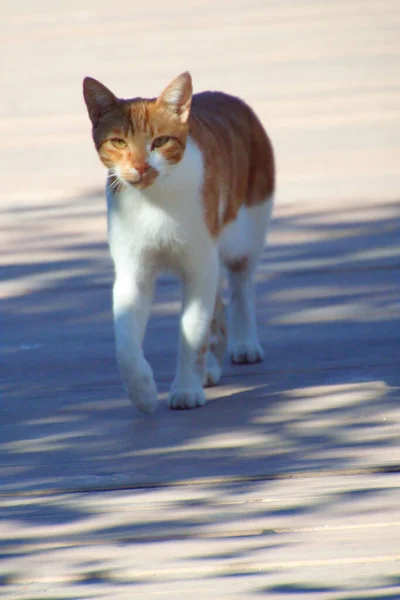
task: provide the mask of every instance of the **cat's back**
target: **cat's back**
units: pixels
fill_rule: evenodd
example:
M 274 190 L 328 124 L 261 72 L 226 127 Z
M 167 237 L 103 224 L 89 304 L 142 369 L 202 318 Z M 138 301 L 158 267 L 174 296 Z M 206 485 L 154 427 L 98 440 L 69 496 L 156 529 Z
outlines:
M 189 132 L 207 154 L 217 152 L 220 156 L 222 161 L 226 163 L 229 156 L 237 161 L 249 163 L 248 167 L 257 167 L 263 165 L 269 172 L 270 184 L 273 188 L 274 170 L 274 161 L 272 145 L 263 126 L 253 110 L 243 101 L 239 98 L 219 91 L 207 91 L 193 95 L 189 124 Z
M 202 151 L 205 170 L 205 199 L 212 231 L 218 231 L 220 225 L 215 207 L 220 205 L 221 190 L 223 190 L 230 203 L 225 215 L 224 222 L 234 217 L 242 204 L 249 206 L 265 202 L 273 194 L 275 183 L 275 170 L 273 148 L 268 136 L 254 111 L 241 99 L 222 92 L 208 91 L 193 95 L 189 124 L 189 133 Z
M 221 91 L 204 91 L 194 94 L 193 94 L 191 110 L 198 114 L 204 111 L 211 115 L 212 114 L 216 114 L 228 107 L 240 110 L 250 108 L 240 98 Z
M 191 110 L 190 127 L 195 133 L 196 127 L 201 126 L 208 128 L 218 128 L 225 128 L 228 126 L 235 126 L 237 130 L 241 129 L 245 130 L 252 126 L 255 115 L 251 108 L 242 100 L 234 96 L 218 91 L 206 91 L 193 95 Z

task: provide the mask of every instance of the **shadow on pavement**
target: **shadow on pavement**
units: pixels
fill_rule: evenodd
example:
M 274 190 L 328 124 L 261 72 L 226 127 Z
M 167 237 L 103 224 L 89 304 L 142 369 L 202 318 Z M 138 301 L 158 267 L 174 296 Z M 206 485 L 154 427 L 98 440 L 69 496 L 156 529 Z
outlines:
M 368 512 L 369 497 L 383 493 L 378 478 L 374 486 L 309 498 L 285 498 L 271 508 L 254 502 L 249 509 L 240 499 L 269 481 L 272 492 L 282 478 L 322 473 L 397 471 L 399 412 L 398 408 L 400 307 L 398 297 L 400 275 L 398 206 L 391 204 L 357 208 L 351 205 L 334 211 L 312 210 L 286 215 L 284 207 L 274 221 L 270 245 L 258 274 L 258 304 L 261 335 L 267 358 L 261 366 L 227 367 L 221 386 L 210 391 L 210 401 L 204 409 L 185 412 L 169 412 L 163 404 L 174 370 L 179 292 L 176 282 L 166 277 L 161 280 L 145 346 L 160 388 L 161 406 L 151 418 L 137 415 L 123 394 L 115 364 L 110 299 L 112 272 L 105 242 L 75 240 L 73 232 L 89 219 L 104 219 L 96 193 L 86 215 L 83 199 L 49 208 L 49 232 L 41 238 L 42 248 L 49 248 L 48 260 L 19 262 L 1 267 L 2 280 L 20 284 L 19 292 L 1 297 L 1 385 L 2 415 L 0 429 L 1 475 L 6 535 L 0 545 L 7 557 L 32 552 L 46 542 L 73 546 L 83 536 L 87 542 L 128 544 L 213 539 L 229 531 L 239 540 L 235 550 L 199 553 L 199 559 L 247 558 L 291 541 L 269 529 L 254 535 L 258 522 L 279 522 L 283 529 L 298 518 L 338 506 L 348 518 Z M 135 498 L 146 504 L 146 498 L 164 486 L 180 486 L 186 482 L 213 487 L 214 492 L 192 498 L 167 500 L 168 511 L 131 513 L 128 491 L 135 489 Z M 107 522 L 108 505 L 91 507 L 87 493 L 102 489 L 112 504 L 113 493 L 121 502 L 120 522 Z M 258 592 L 289 595 L 333 592 L 330 588 L 286 584 Z M 79 583 L 95 584 L 107 579 L 107 572 L 89 565 Z M 73 219 L 73 230 L 57 246 L 58 230 L 68 229 Z M 39 211 L 46 224 L 46 205 Z M 55 247 L 60 257 L 53 260 L 51 250 Z M 29 248 L 29 218 L 25 230 Z M 225 576 L 250 575 L 239 571 Z

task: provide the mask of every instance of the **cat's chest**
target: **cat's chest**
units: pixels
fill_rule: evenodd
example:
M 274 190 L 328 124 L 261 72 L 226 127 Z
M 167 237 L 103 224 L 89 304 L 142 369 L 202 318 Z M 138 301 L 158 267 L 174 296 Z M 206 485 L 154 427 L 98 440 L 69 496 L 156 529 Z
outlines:
M 180 268 L 178 263 L 188 264 L 201 255 L 203 249 L 212 243 L 206 223 L 202 198 L 203 178 L 203 168 L 200 150 L 189 140 L 183 160 L 166 177 L 159 177 L 152 186 L 143 191 L 128 186 L 114 195 L 108 195 L 108 228 L 110 249 L 115 263 L 121 260 L 142 260 L 146 257 L 152 257 L 160 268 Z
M 127 193 L 108 199 L 108 231 L 110 251 L 116 265 L 129 263 L 141 265 L 152 270 L 170 270 L 181 272 L 200 256 L 204 248 L 210 243 L 209 236 L 204 220 L 200 197 L 182 195 L 165 195 L 152 201 L 149 198 L 128 190 Z
M 140 198 L 127 196 L 114 200 L 109 208 L 109 241 L 111 246 L 125 246 L 131 252 L 145 248 L 167 247 L 184 241 L 184 228 L 178 219 L 173 217 L 160 207 Z

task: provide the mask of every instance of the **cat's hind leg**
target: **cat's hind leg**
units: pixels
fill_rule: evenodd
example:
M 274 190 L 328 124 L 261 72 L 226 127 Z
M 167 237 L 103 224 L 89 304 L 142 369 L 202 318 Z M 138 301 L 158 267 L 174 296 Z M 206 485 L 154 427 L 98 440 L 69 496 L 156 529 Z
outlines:
M 237 364 L 245 364 L 263 361 L 264 353 L 258 338 L 256 322 L 253 277 L 254 270 L 247 265 L 241 269 L 228 269 L 228 273 L 230 288 L 229 319 L 229 352 L 232 363 Z
M 227 230 L 222 247 L 224 262 L 227 269 L 230 289 L 229 314 L 229 353 L 232 362 L 236 364 L 254 363 L 262 361 L 264 354 L 258 337 L 256 321 L 254 291 L 254 274 L 264 247 L 266 234 L 272 211 L 272 199 L 269 199 L 266 203 L 251 207 L 243 206 L 235 222 L 227 226 Z
M 203 382 L 204 386 L 212 386 L 217 385 L 221 377 L 223 364 L 227 343 L 227 333 L 225 313 L 225 309 L 219 293 L 216 299 L 213 318 L 211 322 L 208 348 L 206 356 L 206 363 L 205 374 Z

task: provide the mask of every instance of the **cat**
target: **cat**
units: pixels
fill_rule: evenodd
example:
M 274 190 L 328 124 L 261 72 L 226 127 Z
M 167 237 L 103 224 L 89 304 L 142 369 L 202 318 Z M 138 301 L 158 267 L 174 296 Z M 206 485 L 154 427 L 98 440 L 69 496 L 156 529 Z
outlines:
M 142 412 L 151 413 L 157 405 L 157 391 L 151 368 L 142 351 L 142 343 L 151 307 L 155 276 L 162 270 L 172 270 L 182 277 L 183 297 L 177 370 L 169 396 L 169 407 L 179 409 L 198 407 L 206 403 L 203 386 L 217 384 L 221 376 L 223 357 L 227 342 L 232 363 L 256 363 L 264 358 L 257 334 L 253 289 L 253 275 L 263 249 L 272 210 L 275 179 L 274 153 L 270 140 L 252 109 L 239 99 L 221 92 L 204 92 L 193 95 L 191 75 L 185 72 L 173 80 L 156 99 L 119 99 L 101 83 L 90 77 L 84 78 L 83 93 L 91 122 L 94 143 L 101 160 L 108 169 L 106 192 L 108 208 L 108 234 L 110 251 L 115 269 L 113 299 L 116 351 L 121 376 L 130 400 Z M 228 343 L 220 292 L 221 269 L 227 270 L 230 287 Z

